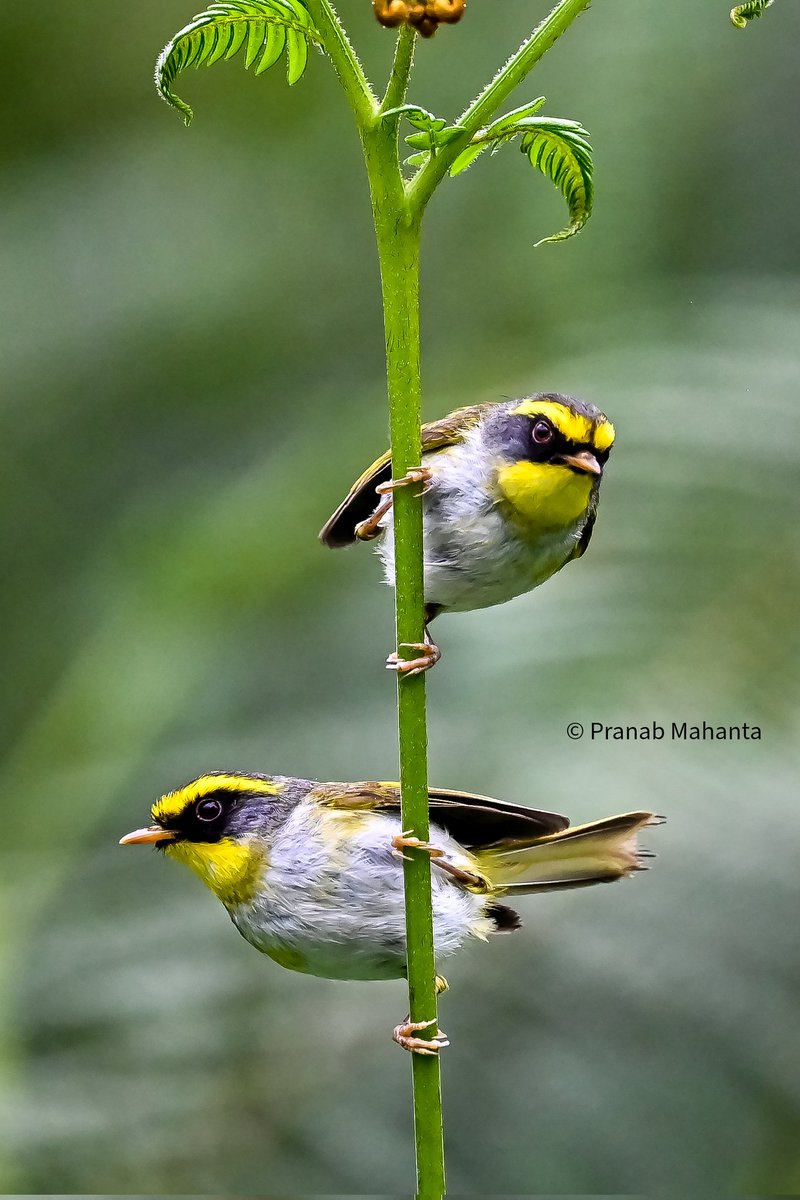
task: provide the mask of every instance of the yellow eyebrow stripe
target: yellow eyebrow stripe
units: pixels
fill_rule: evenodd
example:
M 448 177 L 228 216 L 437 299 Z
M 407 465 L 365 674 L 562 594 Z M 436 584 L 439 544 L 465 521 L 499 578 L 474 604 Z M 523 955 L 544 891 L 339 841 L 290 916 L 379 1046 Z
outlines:
M 154 821 L 179 815 L 189 805 L 203 796 L 222 788 L 228 791 L 234 791 L 273 795 L 278 793 L 284 788 L 282 784 L 247 776 L 221 774 L 203 775 L 178 790 L 163 795 L 152 807 L 151 816 Z
M 615 430 L 613 425 L 607 420 L 603 420 L 595 427 L 593 435 L 593 444 L 596 449 L 602 452 L 609 450 L 613 444 L 615 439 Z
M 597 424 L 585 416 L 573 412 L 562 404 L 545 400 L 528 399 L 522 401 L 511 413 L 528 417 L 542 416 L 546 418 L 570 441 L 583 445 L 590 445 L 601 452 L 608 450 L 614 442 L 615 432 L 613 425 L 604 417 L 600 418 Z

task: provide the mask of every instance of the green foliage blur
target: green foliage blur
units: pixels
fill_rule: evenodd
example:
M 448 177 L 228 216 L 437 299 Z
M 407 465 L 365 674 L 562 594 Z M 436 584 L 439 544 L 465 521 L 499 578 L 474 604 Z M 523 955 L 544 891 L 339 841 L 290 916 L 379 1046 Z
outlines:
M 251 769 L 335 779 L 386 778 L 396 774 L 394 685 L 381 663 L 392 642 L 392 599 L 367 548 L 331 554 L 314 537 L 348 484 L 386 443 L 381 314 L 367 194 L 355 134 L 329 64 L 313 54 L 305 79 L 289 91 L 280 67 L 255 80 L 235 61 L 180 81 L 197 115 L 190 131 L 154 94 L 151 69 L 160 46 L 194 14 L 188 0 L 143 0 L 135 7 L 44 2 L 4 11 L 0 239 L 4 725 L 0 964 L 0 1165 L 4 1190 L 28 1193 L 397 1193 L 413 1189 L 409 1061 L 388 1039 L 407 1002 L 402 985 L 338 983 L 294 975 L 255 954 L 195 878 L 152 853 L 116 845 L 160 793 L 209 768 Z M 800 1190 L 797 907 L 797 564 L 800 302 L 798 7 L 779 3 L 743 33 L 731 28 L 725 0 L 598 0 L 546 58 L 514 103 L 546 93 L 550 111 L 584 122 L 595 146 L 596 213 L 579 238 L 533 251 L 533 243 L 563 225 L 563 199 L 511 149 L 443 185 L 426 218 L 423 291 L 425 415 L 485 399 L 558 388 L 596 402 L 619 431 L 590 553 L 537 592 L 500 609 L 442 619 L 437 638 L 445 654 L 429 685 L 431 781 L 592 818 L 646 806 L 670 819 L 646 839 L 659 856 L 648 875 L 608 888 L 528 899 L 521 933 L 473 947 L 450 965 L 441 1021 L 453 1041 L 444 1066 L 449 1183 L 454 1193 L 623 1193 L 697 1189 L 766 1194 Z M 542 0 L 472 0 L 464 22 L 422 45 L 409 99 L 451 119 L 546 10 Z M 567 723 L 641 724 L 760 724 L 762 741 L 733 743 L 569 741 Z M 341 5 L 372 79 L 385 79 L 394 37 L 374 22 L 366 0 Z

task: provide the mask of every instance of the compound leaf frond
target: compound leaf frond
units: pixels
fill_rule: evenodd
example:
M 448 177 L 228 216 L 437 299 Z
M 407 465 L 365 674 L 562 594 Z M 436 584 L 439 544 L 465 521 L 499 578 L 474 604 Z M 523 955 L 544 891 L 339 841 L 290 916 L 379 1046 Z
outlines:
M 565 198 L 568 207 L 570 223 L 564 230 L 539 241 L 536 245 L 567 239 L 579 231 L 590 217 L 593 202 L 592 153 L 587 131 L 576 121 L 553 118 L 527 118 L 517 124 L 525 128 L 520 145 L 521 152 L 526 155 L 531 165 L 549 177 Z
M 506 114 L 475 134 L 470 143 L 454 160 L 450 173 L 453 177 L 467 168 L 484 149 L 489 148 L 493 153 L 514 137 L 520 136 L 520 148 L 532 166 L 548 177 L 561 192 L 567 203 L 569 214 L 569 225 L 558 233 L 538 241 L 536 245 L 565 240 L 579 231 L 591 215 L 593 201 L 592 152 L 587 131 L 577 122 L 561 118 L 534 116 L 545 102 L 542 96 L 533 102 Z
M 306 69 L 310 42 L 321 46 L 321 40 L 303 0 L 221 0 L 211 4 L 173 37 L 159 56 L 155 73 L 156 86 L 163 99 L 182 114 L 187 126 L 193 117 L 192 109 L 171 90 L 176 78 L 190 66 L 212 65 L 220 60 L 233 58 L 244 46 L 244 68 L 255 67 L 254 74 L 261 74 L 286 54 L 288 83 L 292 85 L 300 79 Z
M 732 8 L 730 14 L 731 23 L 738 28 L 744 29 L 750 21 L 761 16 L 764 10 L 772 4 L 774 0 L 748 0 L 748 2 L 739 4 Z
M 456 125 L 448 126 L 444 118 L 438 118 L 421 106 L 413 104 L 406 104 L 387 110 L 381 114 L 381 120 L 394 116 L 403 116 L 418 132 L 405 137 L 405 142 L 415 150 L 424 153 L 412 155 L 405 160 L 407 166 L 423 166 L 430 154 L 436 154 L 439 149 L 464 136 L 466 132 L 462 126 Z

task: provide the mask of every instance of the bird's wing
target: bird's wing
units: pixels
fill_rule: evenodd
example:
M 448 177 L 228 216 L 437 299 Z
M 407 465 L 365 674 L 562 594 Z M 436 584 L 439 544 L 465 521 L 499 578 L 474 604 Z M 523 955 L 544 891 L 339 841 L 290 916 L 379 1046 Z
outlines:
M 378 501 L 375 491 L 376 486 L 389 480 L 391 473 L 391 452 L 386 450 L 356 481 L 343 501 L 321 530 L 319 536 L 322 543 L 332 548 L 340 548 L 356 541 L 355 531 L 358 525 L 369 518 L 377 507 Z M 479 421 L 488 404 L 481 404 L 458 409 L 439 420 L 423 425 L 421 431 L 422 448 L 424 453 L 430 453 L 461 442 L 466 432 Z
M 478 850 L 507 843 L 528 844 L 540 838 L 562 831 L 569 826 L 569 819 L 558 814 L 506 803 L 481 795 L 445 789 L 429 788 L 429 809 L 432 822 L 442 827 L 466 849 Z M 330 808 L 395 813 L 400 812 L 400 791 L 398 783 L 362 782 L 319 784 L 308 797 Z

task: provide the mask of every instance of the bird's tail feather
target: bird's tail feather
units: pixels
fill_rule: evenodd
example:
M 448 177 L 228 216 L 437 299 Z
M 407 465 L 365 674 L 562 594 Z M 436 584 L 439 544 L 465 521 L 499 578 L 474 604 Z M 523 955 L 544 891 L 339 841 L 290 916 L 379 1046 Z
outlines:
M 647 825 L 660 823 L 661 819 L 648 812 L 633 812 L 574 827 L 526 843 L 507 841 L 475 852 L 481 867 L 498 890 L 517 895 L 528 892 L 547 891 L 613 881 L 646 868 L 643 859 L 652 856 L 649 852 L 640 850 L 637 843 L 638 832 Z

